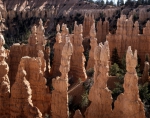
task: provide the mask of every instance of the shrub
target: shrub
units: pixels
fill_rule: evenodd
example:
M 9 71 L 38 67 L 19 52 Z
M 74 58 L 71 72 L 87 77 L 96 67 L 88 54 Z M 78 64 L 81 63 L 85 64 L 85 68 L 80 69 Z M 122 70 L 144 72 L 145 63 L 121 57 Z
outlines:
M 115 76 L 116 76 L 120 69 L 119 68 L 118 64 L 114 63 L 110 68 L 110 72 L 109 70 L 110 75 Z
M 94 68 L 91 68 L 87 70 L 86 73 L 88 77 L 93 77 L 94 73 Z
M 89 103 L 88 97 L 88 93 L 86 91 L 85 94 L 84 92 L 82 96 L 81 107 L 83 108 L 87 107 Z

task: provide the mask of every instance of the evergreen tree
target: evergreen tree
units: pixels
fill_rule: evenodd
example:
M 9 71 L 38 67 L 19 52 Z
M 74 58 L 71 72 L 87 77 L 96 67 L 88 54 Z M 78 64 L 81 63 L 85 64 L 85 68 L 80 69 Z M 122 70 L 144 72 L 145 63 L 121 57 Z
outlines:
M 118 65 L 119 64 L 114 63 L 110 68 L 110 71 L 109 72 L 111 76 L 116 76 L 120 69 Z
M 120 59 L 118 53 L 117 48 L 113 48 L 115 49 L 113 50 L 111 60 L 112 64 L 116 63 L 117 64 L 120 66 Z

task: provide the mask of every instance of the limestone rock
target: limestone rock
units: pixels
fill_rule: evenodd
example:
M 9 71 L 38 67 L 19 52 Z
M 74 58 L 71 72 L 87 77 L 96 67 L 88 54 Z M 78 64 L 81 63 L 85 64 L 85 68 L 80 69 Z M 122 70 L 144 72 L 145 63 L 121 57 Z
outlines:
M 27 72 L 27 76 L 26 77 L 30 84 L 32 91 L 32 97 L 33 105 L 37 107 L 41 112 L 43 115 L 47 113 L 49 113 L 51 97 L 51 93 L 50 95 L 48 86 L 46 86 L 46 78 L 44 76 L 44 71 L 46 67 L 45 63 L 47 62 L 44 60 L 43 53 L 42 51 L 39 51 L 39 57 L 33 58 L 27 56 L 22 58 L 22 62 L 24 65 L 25 71 Z
M 15 44 L 10 47 L 10 51 L 8 59 L 8 61 L 10 69 L 9 74 L 9 78 L 11 78 L 10 81 L 11 86 L 12 86 L 15 80 L 15 77 L 17 72 L 18 66 L 22 57 L 27 56 L 34 57 L 38 57 L 38 54 L 39 50 L 42 50 L 44 54 L 44 57 L 47 62 L 46 69 L 44 73 L 45 73 L 49 74 L 50 68 L 50 63 L 48 63 L 49 59 L 50 50 L 45 49 L 45 43 L 44 43 L 45 41 L 44 36 L 41 35 L 43 34 L 44 31 L 43 30 L 39 28 L 40 27 L 43 28 L 43 26 L 38 26 L 37 28 L 37 26 L 34 25 L 31 30 L 32 30 L 32 34 L 30 36 L 28 40 L 28 44 L 24 45 L 26 44 L 19 45 L 21 44 Z M 40 39 L 41 43 L 37 42 L 39 34 L 39 32 L 41 32 L 42 34 L 41 33 L 40 37 L 42 36 L 42 39 L 41 37 Z M 47 74 L 43 75 L 46 76 L 46 75 Z M 42 31 L 38 31 L 39 30 L 40 30 Z M 42 22 L 41 20 L 40 22 Z
M 106 40 L 106 36 L 109 32 L 109 23 L 106 19 L 103 23 L 102 21 L 101 18 L 99 22 L 98 20 L 97 27 L 97 41 L 98 43 L 103 42 L 107 41 Z
M 75 21 L 74 30 L 74 34 L 71 35 L 70 38 L 71 36 L 71 41 L 73 45 L 73 53 L 71 57 L 71 64 L 70 73 L 77 81 L 80 77 L 83 81 L 87 78 L 85 70 L 85 60 L 86 62 L 85 58 L 84 53 L 83 55 L 84 49 L 82 43 L 83 39 L 82 32 L 83 32 L 83 28 L 81 24 L 79 25 L 78 26 L 76 22 Z
M 149 62 L 145 62 L 145 65 L 142 77 L 141 80 L 142 78 L 142 82 L 143 84 L 149 81 Z
M 73 118 L 83 118 L 82 114 L 81 114 L 80 110 L 76 110 L 75 114 Z
M 114 106 L 113 115 L 112 113 L 111 118 L 134 118 L 132 117 L 139 118 L 145 118 L 144 107 L 144 106 L 139 97 L 138 82 L 138 77 L 135 68 L 137 64 L 137 51 L 133 52 L 135 53 L 133 54 L 130 46 L 129 46 L 127 51 L 126 58 L 126 70 L 127 70 L 126 74 L 124 78 L 124 83 L 123 85 L 124 89 L 124 93 L 122 93 L 120 94 L 115 102 Z
M 150 28 L 150 22 L 148 21 L 145 28 L 143 28 L 143 34 L 139 34 L 139 24 L 137 20 L 134 24 L 132 20 L 132 14 L 131 17 L 128 19 L 127 20 L 125 15 L 121 15 L 117 22 L 117 29 L 115 34 L 108 34 L 107 37 L 108 42 L 109 40 L 109 44 L 111 55 L 114 48 L 117 48 L 118 54 L 120 58 L 124 55 L 128 46 L 131 46 L 133 50 L 137 49 L 139 57 L 141 58 L 141 62 L 144 62 L 146 53 L 147 54 L 149 54 L 150 50 L 149 45 L 150 43 L 149 38 L 150 40 L 149 32 L 148 32 Z M 143 67 L 143 64 L 145 63 L 141 63 L 141 67 Z
M 2 17 L 2 13 L 0 11 L 0 32 L 1 32 L 7 29 L 5 25 L 3 24 L 5 21 L 6 20 Z
M 90 90 L 89 95 L 88 97 L 91 102 L 90 106 L 87 109 L 85 113 L 85 117 L 88 118 L 109 118 L 110 115 L 112 111 L 112 106 L 111 108 L 112 101 L 111 92 L 107 87 L 108 76 L 109 66 L 109 60 L 110 56 L 109 51 L 109 45 L 107 41 L 103 44 L 105 45 L 101 44 L 95 48 L 94 55 L 95 62 L 94 71 L 94 83 Z
M 69 31 L 66 24 L 63 23 L 61 28 L 62 32 L 61 31 L 62 41 L 63 45 L 65 45 L 66 40 L 66 36 L 68 36 L 69 32 Z
M 40 18 L 39 25 L 37 28 L 37 43 L 40 45 L 45 45 L 46 41 L 45 40 L 44 34 L 45 30 L 43 26 L 43 22 Z
M 56 30 L 57 28 L 56 40 L 56 44 L 55 42 L 53 49 L 54 47 L 54 56 L 53 63 L 52 67 L 51 72 L 52 77 L 60 76 L 61 74 L 59 70 L 59 69 L 61 62 L 61 58 L 57 58 L 60 57 L 61 57 L 62 51 L 64 44 L 63 42 L 62 44 L 62 36 L 60 32 L 59 33 L 60 29 L 60 25 L 58 23 Z
M 19 66 L 16 78 L 16 80 L 11 89 L 10 109 L 10 118 L 19 117 L 23 118 L 27 118 L 28 117 L 33 118 L 37 117 L 38 118 L 42 118 L 42 115 L 38 108 L 34 107 L 31 99 L 32 95 L 32 91 L 30 87 L 30 83 L 26 80 L 26 71 L 24 69 L 24 63 L 21 62 L 23 61 L 21 61 Z
M 94 68 L 94 62 L 95 64 L 94 57 L 94 50 L 96 46 L 97 48 L 97 38 L 94 37 L 96 37 L 95 24 L 94 22 L 93 24 L 90 31 L 90 38 L 91 36 L 90 40 L 90 44 L 91 48 L 89 54 L 89 58 L 88 63 L 86 68 L 87 70 L 91 68 Z
M 51 105 L 52 117 L 55 118 L 67 118 L 69 117 L 68 102 L 68 92 L 67 94 L 68 88 L 68 73 L 70 69 L 70 62 L 71 56 L 73 52 L 73 47 L 69 40 L 68 40 L 63 48 L 62 53 L 61 64 L 60 68 L 61 76 L 56 78 L 52 80 L 52 84 L 54 88 L 54 90 L 52 92 L 52 100 Z
M 46 47 L 44 55 L 44 57 L 46 61 L 46 65 L 45 76 L 46 78 L 50 77 L 51 66 L 50 65 L 50 54 L 51 50 L 50 52 L 50 47 Z
M 90 14 L 89 15 L 85 14 L 84 18 L 83 27 L 83 35 L 84 39 L 86 37 L 90 37 L 89 34 L 90 36 L 90 31 L 92 24 L 93 26 L 94 20 L 94 16 Z
M 9 117 L 9 104 L 10 88 L 10 82 L 8 77 L 8 73 L 9 69 L 8 65 L 5 60 L 6 56 L 4 46 L 3 48 L 4 40 L 2 35 L 0 35 L 0 115 L 2 118 L 6 117 L 7 118 Z

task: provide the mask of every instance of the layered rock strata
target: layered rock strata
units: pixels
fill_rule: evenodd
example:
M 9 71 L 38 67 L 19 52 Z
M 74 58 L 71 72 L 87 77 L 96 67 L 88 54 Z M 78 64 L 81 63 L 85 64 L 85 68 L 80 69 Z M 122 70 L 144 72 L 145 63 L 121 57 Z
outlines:
M 70 73 L 77 81 L 79 78 L 83 80 L 83 81 L 87 78 L 85 68 L 85 60 L 86 62 L 85 58 L 84 53 L 83 55 L 84 49 L 82 43 L 83 39 L 82 32 L 83 32 L 83 28 L 81 24 L 79 25 L 78 26 L 76 21 L 75 23 L 74 28 L 74 34 L 70 35 L 72 44 L 73 44 L 73 53 L 71 57 Z
M 27 81 L 26 76 L 26 71 L 24 69 L 24 63 L 21 61 L 19 65 L 18 71 L 17 73 L 16 80 L 11 89 L 10 107 L 10 118 L 18 117 L 21 118 L 42 118 L 42 115 L 38 108 L 34 106 L 31 99 L 32 97 L 32 91 L 30 87 L 30 83 Z
M 90 14 L 89 15 L 85 14 L 84 18 L 83 27 L 83 37 L 85 38 L 86 37 L 90 37 L 90 31 L 91 27 L 95 21 L 94 19 L 94 15 Z
M 58 24 L 56 28 L 57 32 L 56 37 L 56 44 L 55 42 L 53 49 L 54 47 L 54 56 L 53 63 L 51 71 L 51 76 L 54 77 L 62 75 L 61 74 L 59 70 L 59 68 L 61 64 L 61 58 L 57 58 L 60 57 L 61 57 L 63 47 L 64 47 L 65 42 L 66 38 L 66 34 L 68 30 L 67 29 L 66 25 L 64 23 L 62 26 L 62 30 L 63 30 L 61 34 L 60 31 L 60 25 Z
M 137 20 L 135 23 L 133 23 L 132 18 L 132 16 L 128 19 L 127 20 L 125 15 L 123 15 L 118 19 L 117 24 L 117 29 L 115 34 L 109 34 L 107 35 L 107 39 L 109 42 L 110 50 L 112 55 L 113 48 L 117 48 L 118 53 L 121 58 L 125 53 L 128 46 L 131 46 L 133 50 L 137 49 L 139 57 L 141 58 L 141 62 L 144 62 L 145 58 L 145 55 L 148 54 L 150 55 L 150 47 L 149 49 L 150 41 L 149 42 L 150 37 L 149 32 L 148 32 L 150 28 L 150 21 L 147 21 L 146 26 L 147 27 L 143 28 L 143 34 L 139 34 L 139 24 Z M 143 65 L 144 63 L 139 64 L 143 67 Z
M 12 86 L 15 80 L 15 78 L 18 66 L 20 61 L 22 57 L 27 56 L 34 57 L 38 57 L 38 51 L 41 50 L 47 55 L 49 55 L 50 51 L 47 51 L 45 48 L 45 44 L 46 42 L 44 36 L 44 28 L 42 24 L 42 23 L 41 19 L 39 22 L 39 26 L 36 26 L 34 25 L 31 30 L 32 30 L 32 34 L 30 36 L 28 40 L 28 44 L 24 45 L 26 44 L 19 45 L 21 44 L 15 44 L 10 47 L 10 52 L 8 60 L 10 69 L 9 74 L 11 86 Z M 47 66 L 47 70 L 44 70 L 49 72 L 50 63 L 46 63 L 49 64 L 45 66 Z M 49 61 L 48 60 L 49 56 L 45 56 L 45 60 Z
M 103 44 L 105 45 L 101 44 L 95 48 L 94 55 L 95 62 L 94 71 L 94 83 L 90 90 L 89 95 L 88 97 L 91 102 L 90 106 L 87 109 L 85 113 L 85 117 L 88 118 L 109 118 L 112 111 L 112 107 L 111 106 L 112 102 L 111 91 L 108 89 L 107 84 L 108 79 L 109 63 L 109 57 L 110 59 L 109 50 L 109 45 L 107 41 Z
M 104 22 L 102 22 L 101 18 L 100 21 L 97 22 L 97 35 L 96 33 L 97 41 L 98 43 L 103 42 L 107 41 L 106 40 L 106 36 L 108 35 L 109 31 L 109 23 L 106 18 Z
M 71 56 L 73 52 L 73 47 L 69 40 L 68 40 L 63 48 L 62 53 L 61 64 L 60 68 L 61 76 L 56 78 L 52 80 L 52 84 L 54 88 L 54 90 L 52 92 L 52 100 L 51 105 L 52 117 L 55 118 L 67 118 L 69 117 L 68 102 L 68 73 L 70 69 L 70 62 Z
M 46 77 L 45 79 L 44 74 L 46 67 L 46 61 L 44 59 L 44 55 L 42 51 L 40 50 L 38 54 L 38 57 L 34 58 L 29 57 L 27 56 L 22 58 L 22 63 L 24 63 L 24 67 L 27 73 L 27 76 L 26 77 L 30 84 L 32 91 L 32 97 L 33 105 L 37 107 L 41 112 L 44 115 L 49 113 L 50 111 L 51 93 L 50 95 L 49 88 L 50 87 L 46 86 L 47 79 L 46 81 Z

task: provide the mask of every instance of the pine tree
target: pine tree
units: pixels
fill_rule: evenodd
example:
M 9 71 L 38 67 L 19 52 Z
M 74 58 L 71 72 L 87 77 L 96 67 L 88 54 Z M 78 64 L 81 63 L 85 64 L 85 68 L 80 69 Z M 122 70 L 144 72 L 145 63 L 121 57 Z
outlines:
M 113 50 L 111 60 L 112 64 L 116 63 L 117 64 L 120 66 L 120 59 L 118 53 L 117 48 L 113 48 L 115 49 Z

